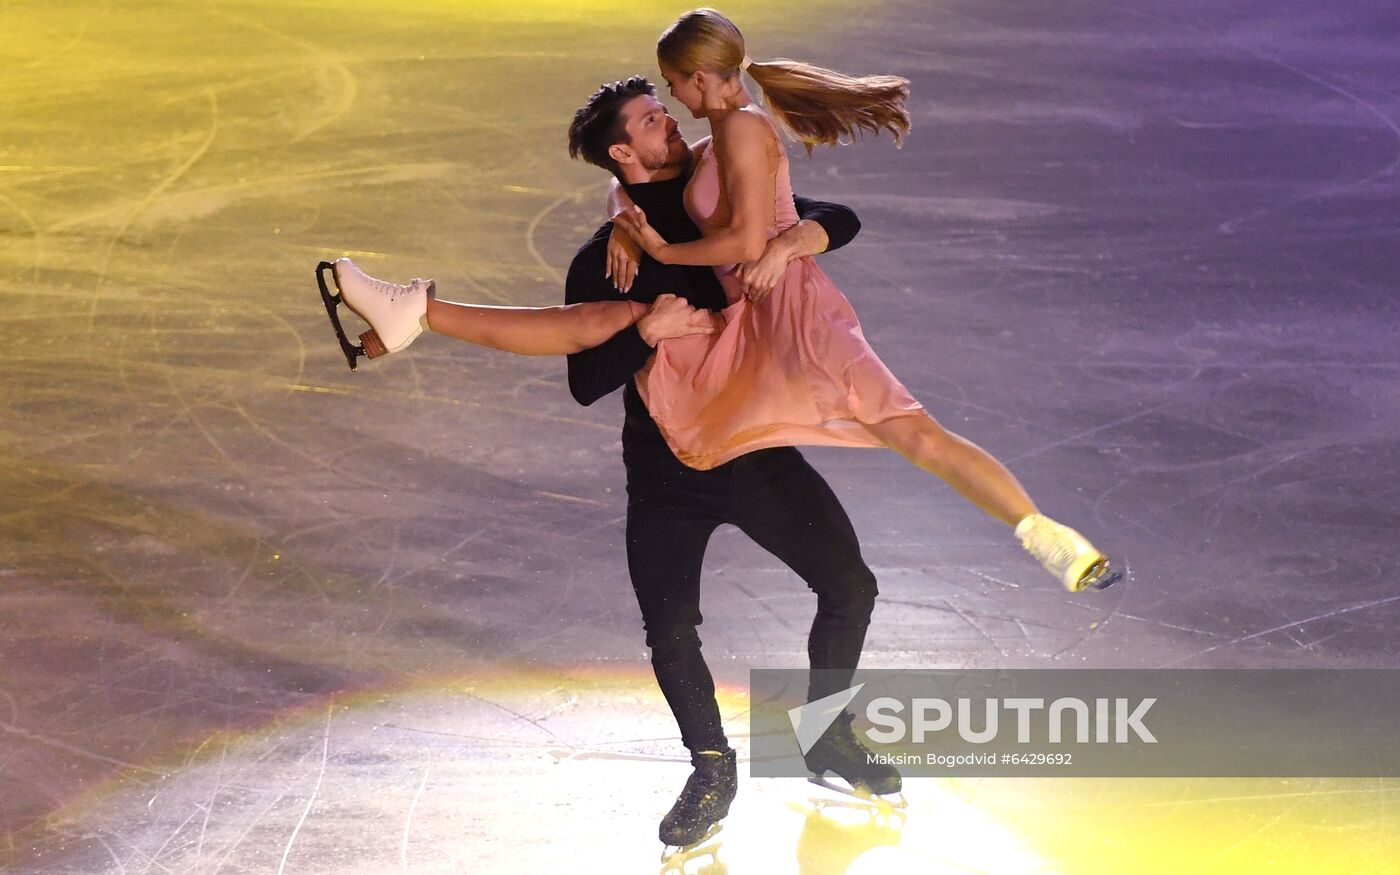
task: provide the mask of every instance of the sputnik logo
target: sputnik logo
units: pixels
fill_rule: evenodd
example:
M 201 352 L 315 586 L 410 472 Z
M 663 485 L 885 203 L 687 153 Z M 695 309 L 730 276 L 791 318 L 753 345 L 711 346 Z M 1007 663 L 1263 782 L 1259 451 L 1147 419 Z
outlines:
M 802 753 L 806 754 L 856 696 L 864 685 L 863 683 L 856 686 L 792 709 L 787 712 Z

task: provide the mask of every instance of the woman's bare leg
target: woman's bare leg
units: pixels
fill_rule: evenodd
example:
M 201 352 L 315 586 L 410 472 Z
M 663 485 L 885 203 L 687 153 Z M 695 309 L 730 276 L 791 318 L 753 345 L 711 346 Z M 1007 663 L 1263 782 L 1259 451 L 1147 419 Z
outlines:
M 1079 533 L 1040 514 L 1018 480 L 994 457 L 968 440 L 945 430 L 924 411 L 866 426 L 884 442 L 923 469 L 942 478 L 984 512 L 1014 528 L 1023 546 L 1071 591 L 1109 586 L 1123 575 L 1110 567 L 1109 560 Z
M 439 300 L 430 296 L 427 305 L 427 325 L 432 331 L 472 343 L 523 355 L 567 355 L 597 346 L 632 324 L 647 311 L 643 305 L 625 301 L 606 301 L 537 308 L 472 305 Z
M 922 469 L 940 477 L 984 512 L 1012 527 L 1028 515 L 1037 513 L 1036 507 L 1014 475 L 992 456 L 977 445 L 943 428 L 924 411 L 914 414 L 896 417 L 867 427 L 889 447 L 899 452 Z

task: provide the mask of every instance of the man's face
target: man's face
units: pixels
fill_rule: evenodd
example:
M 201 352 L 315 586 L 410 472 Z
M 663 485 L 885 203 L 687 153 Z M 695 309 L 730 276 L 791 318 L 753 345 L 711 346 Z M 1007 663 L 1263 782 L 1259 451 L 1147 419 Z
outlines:
M 671 117 L 662 103 L 653 95 L 639 95 L 624 105 L 621 111 L 625 129 L 631 140 L 626 145 L 633 151 L 641 167 L 649 172 L 682 165 L 689 159 L 689 146 L 679 131 L 677 122 Z

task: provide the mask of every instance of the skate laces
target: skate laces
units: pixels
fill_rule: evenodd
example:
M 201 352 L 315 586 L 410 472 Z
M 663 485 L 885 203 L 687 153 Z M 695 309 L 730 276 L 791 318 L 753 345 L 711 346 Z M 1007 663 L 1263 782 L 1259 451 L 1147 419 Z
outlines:
M 707 778 L 697 772 L 690 775 L 680 795 L 680 801 L 687 803 L 699 803 L 716 796 L 715 789 Z
M 723 789 L 728 780 L 727 765 L 724 755 L 706 757 L 705 766 L 695 762 L 695 769 L 687 780 L 678 800 L 678 804 L 682 802 L 689 803 L 712 804 L 718 801 L 724 794 Z
M 393 283 L 389 281 L 378 279 L 365 275 L 371 287 L 380 293 L 388 295 L 390 301 L 394 301 L 400 293 L 406 293 L 411 291 L 411 286 Z

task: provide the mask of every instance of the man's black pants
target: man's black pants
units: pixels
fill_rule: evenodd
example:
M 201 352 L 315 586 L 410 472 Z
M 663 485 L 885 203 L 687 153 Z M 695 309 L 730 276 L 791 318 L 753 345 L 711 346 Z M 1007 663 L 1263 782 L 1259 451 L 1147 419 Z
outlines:
M 818 596 L 817 612 L 809 633 L 808 650 L 812 672 L 809 701 L 846 689 L 859 659 L 877 592 L 875 577 L 864 562 L 849 518 L 825 480 L 791 447 L 755 451 L 708 472 L 686 468 L 661 444 L 623 449 L 628 475 L 627 549 L 630 575 L 640 606 L 657 681 L 676 718 L 685 746 L 692 751 L 727 749 L 711 674 L 702 656 L 696 628 L 702 621 L 699 598 L 702 559 L 710 536 L 720 524 L 731 523 L 794 570 Z

